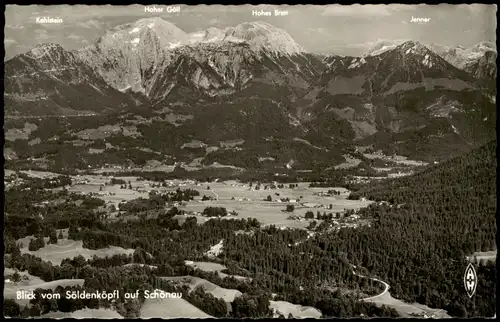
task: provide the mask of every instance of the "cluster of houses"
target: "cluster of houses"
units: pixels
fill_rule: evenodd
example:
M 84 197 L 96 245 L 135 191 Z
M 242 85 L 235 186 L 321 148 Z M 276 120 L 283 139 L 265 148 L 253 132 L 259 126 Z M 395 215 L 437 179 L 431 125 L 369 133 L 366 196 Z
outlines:
M 430 314 L 423 312 L 414 312 L 409 314 L 414 317 L 427 319 L 430 318 L 434 319 L 435 318 L 439 318 L 439 316 L 438 315 L 433 313 L 431 314 Z
M 358 184 L 369 183 L 373 181 L 374 180 L 382 180 L 387 178 L 385 177 L 374 177 L 356 176 L 352 176 L 352 179 L 348 180 L 345 180 L 349 183 L 354 183 Z
M 330 223 L 328 228 L 333 230 L 337 231 L 341 229 L 348 228 L 356 228 L 360 226 L 359 222 L 356 222 L 352 219 L 349 220 L 351 221 L 345 221 L 341 222 L 339 221 L 335 221 Z
M 72 179 L 73 184 L 89 184 L 90 182 L 91 181 L 87 178 L 83 177 L 80 175 L 76 175 L 76 176 L 72 178 Z
M 242 202 L 240 201 L 251 201 L 251 199 L 250 198 L 242 197 L 232 197 L 231 200 Z
M 283 203 L 296 203 L 299 201 L 296 199 L 291 199 L 287 197 L 288 198 L 280 198 L 276 200 L 276 202 Z
M 347 190 L 343 191 L 345 192 L 338 191 L 334 189 L 331 189 L 327 191 L 321 191 L 313 194 L 315 195 L 323 197 L 330 197 L 342 194 L 348 194 L 351 192 Z
M 271 182 L 273 183 L 268 184 L 264 184 L 258 183 L 252 186 L 252 184 L 249 185 L 249 190 L 253 191 L 264 190 L 273 190 L 287 188 L 293 189 L 298 187 L 298 184 L 292 184 L 294 183 L 288 184 L 285 188 L 285 184 L 279 183 L 275 181 Z
M 109 191 L 100 191 L 98 192 L 92 192 L 84 193 L 86 192 L 81 192 L 81 194 L 91 196 L 114 196 L 117 194 Z
M 105 163 L 104 166 L 101 167 L 100 170 L 111 169 L 123 170 L 127 169 L 128 170 L 132 169 L 132 166 L 127 166 L 117 165 Z M 90 165 L 89 166 L 90 168 Z
M 388 178 L 395 178 L 407 176 L 411 175 L 415 172 L 414 171 L 404 172 L 399 171 L 396 173 L 388 173 Z
M 204 214 L 200 212 L 194 211 L 187 211 L 183 214 L 189 217 L 190 216 L 202 216 L 208 219 L 213 219 L 222 218 L 220 217 L 210 217 L 204 216 Z M 233 210 L 234 211 L 228 211 L 226 216 L 224 217 L 234 217 L 239 215 Z
M 23 182 L 24 184 L 24 180 L 15 176 L 16 177 L 11 176 L 9 179 L 11 180 L 4 180 L 4 184 L 5 190 L 7 190 L 11 188 L 22 184 Z

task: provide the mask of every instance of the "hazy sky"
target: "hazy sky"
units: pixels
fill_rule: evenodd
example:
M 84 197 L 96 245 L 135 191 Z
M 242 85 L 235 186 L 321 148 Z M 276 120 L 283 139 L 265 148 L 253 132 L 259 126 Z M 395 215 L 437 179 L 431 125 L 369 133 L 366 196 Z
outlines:
M 7 6 L 5 13 L 5 37 L 6 59 L 27 51 L 38 44 L 48 42 L 58 43 L 68 50 L 76 49 L 87 45 L 103 34 L 106 29 L 145 17 L 159 16 L 173 23 L 186 32 L 191 32 L 212 27 L 224 28 L 244 22 L 262 20 L 286 30 L 298 43 L 311 52 L 340 54 L 345 55 L 360 55 L 372 46 L 378 39 L 411 39 L 427 43 L 436 43 L 446 45 L 460 45 L 467 47 L 474 45 L 481 41 L 489 41 L 496 42 L 496 6 L 479 4 L 469 5 L 395 5 L 339 5 L 317 6 L 310 5 L 296 6 L 252 6 L 248 5 L 236 6 L 207 5 L 194 6 L 180 5 L 180 13 L 166 13 L 167 5 L 156 5 L 157 8 L 164 8 L 164 13 L 145 13 L 143 5 L 123 6 L 71 6 L 63 5 L 41 6 Z M 267 10 L 265 11 L 288 10 L 288 16 L 252 17 L 252 10 Z M 36 24 L 36 17 L 63 18 L 63 24 Z M 431 18 L 428 23 L 411 23 L 411 17 Z

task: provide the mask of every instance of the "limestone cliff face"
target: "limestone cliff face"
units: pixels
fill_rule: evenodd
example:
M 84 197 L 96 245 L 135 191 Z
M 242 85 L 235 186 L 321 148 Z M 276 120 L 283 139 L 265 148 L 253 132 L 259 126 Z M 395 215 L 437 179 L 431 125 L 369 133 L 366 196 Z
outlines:
M 172 24 L 159 18 L 151 18 L 115 27 L 97 40 L 95 44 L 77 51 L 78 56 L 104 78 L 108 84 L 121 91 L 141 92 L 153 100 L 166 98 L 176 86 L 195 89 L 197 93 L 210 96 L 227 95 L 244 88 L 252 79 L 261 78 L 270 83 L 288 78 L 289 83 L 306 87 L 321 69 L 317 59 L 297 44 L 287 32 L 264 22 L 245 23 L 224 29 L 212 28 L 187 34 Z
M 495 44 L 488 42 L 480 42 L 474 46 L 467 48 L 460 46 L 456 46 L 452 47 L 448 46 L 442 46 L 433 44 L 428 47 L 442 57 L 455 67 L 462 69 L 472 74 L 477 78 L 492 78 L 496 77 L 496 55 L 497 53 Z
M 6 113 L 14 113 L 38 115 L 55 114 L 74 114 L 89 113 L 97 111 L 115 110 L 128 105 L 135 105 L 135 101 L 107 84 L 100 75 L 73 53 L 66 51 L 60 45 L 48 43 L 40 45 L 26 53 L 15 57 L 5 63 L 5 81 L 4 79 Z
M 494 51 L 489 51 L 484 53 L 484 55 L 478 60 L 468 64 L 463 68 L 469 72 L 477 78 L 496 79 L 497 69 L 496 61 L 497 57 L 497 53 Z
M 109 30 L 92 45 L 77 51 L 78 56 L 98 72 L 112 86 L 120 91 L 130 90 L 148 95 L 149 91 L 150 78 L 154 73 L 157 66 L 165 61 L 169 50 L 175 48 L 186 39 L 187 34 L 172 24 L 159 18 L 146 18 L 129 24 L 121 25 Z

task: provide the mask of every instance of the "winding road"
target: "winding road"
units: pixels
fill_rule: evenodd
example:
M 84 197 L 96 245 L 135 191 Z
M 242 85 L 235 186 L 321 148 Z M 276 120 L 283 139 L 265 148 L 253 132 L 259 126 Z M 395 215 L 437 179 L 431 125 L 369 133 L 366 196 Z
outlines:
M 384 290 L 380 294 L 362 299 L 362 301 L 366 301 L 374 303 L 378 305 L 385 305 L 389 307 L 393 308 L 403 317 L 414 317 L 415 315 L 426 316 L 436 318 L 452 318 L 444 310 L 440 309 L 433 309 L 421 304 L 417 303 L 410 304 L 395 298 L 393 298 L 389 292 L 390 287 L 388 283 L 379 279 L 365 276 L 355 272 L 356 266 L 350 264 L 353 268 L 352 273 L 358 277 L 367 278 L 382 283 L 384 286 Z
M 377 295 L 363 299 L 363 301 L 372 300 L 381 297 L 387 293 L 390 287 L 389 284 L 383 281 L 376 278 L 373 278 L 358 274 L 353 270 L 352 273 L 357 276 L 360 277 L 364 278 L 368 278 L 375 281 L 382 283 L 384 286 L 384 291 L 381 293 Z M 355 268 L 356 268 L 353 264 L 352 266 Z

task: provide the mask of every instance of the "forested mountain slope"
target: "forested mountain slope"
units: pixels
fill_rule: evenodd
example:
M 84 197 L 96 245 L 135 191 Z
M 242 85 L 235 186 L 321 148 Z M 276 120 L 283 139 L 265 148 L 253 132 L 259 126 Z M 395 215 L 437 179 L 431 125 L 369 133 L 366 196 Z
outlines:
M 496 231 L 495 221 L 496 209 L 496 140 L 465 155 L 454 158 L 409 177 L 385 181 L 352 194 L 349 198 L 357 198 L 363 196 L 376 200 L 386 200 L 392 204 L 373 206 L 365 210 L 379 220 L 371 227 L 358 232 L 346 230 L 340 231 L 338 237 L 331 239 L 328 246 L 333 252 L 344 252 L 357 265 L 365 267 L 372 273 L 387 281 L 391 286 L 392 295 L 408 301 L 416 301 L 434 307 L 446 308 L 451 315 L 460 316 L 493 316 L 495 312 L 495 294 L 496 274 L 495 265 L 483 263 L 477 268 L 479 284 L 475 296 L 469 300 L 463 286 L 463 276 L 467 263 L 464 257 L 478 251 L 487 251 L 496 249 L 495 241 Z

